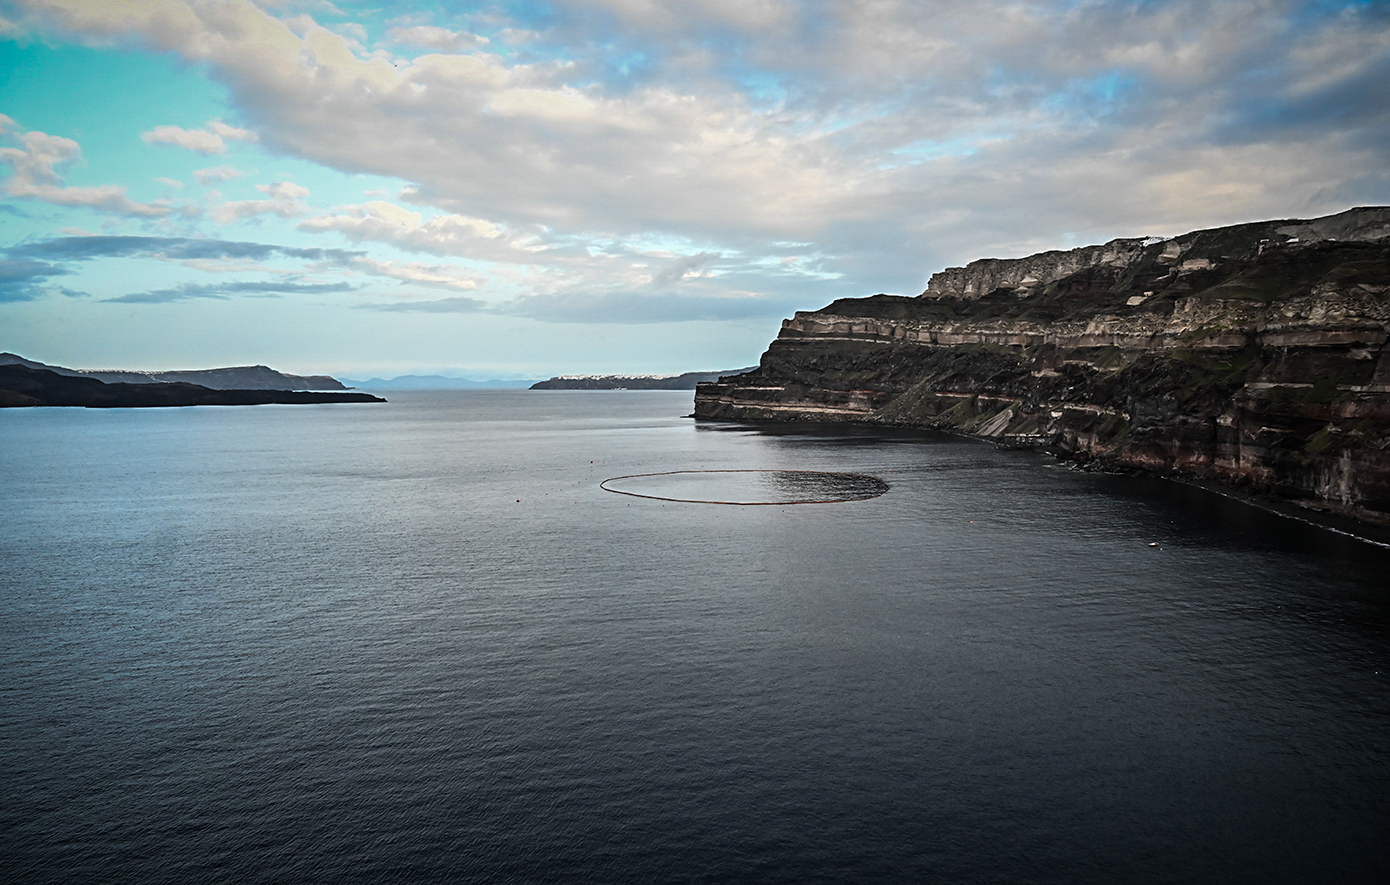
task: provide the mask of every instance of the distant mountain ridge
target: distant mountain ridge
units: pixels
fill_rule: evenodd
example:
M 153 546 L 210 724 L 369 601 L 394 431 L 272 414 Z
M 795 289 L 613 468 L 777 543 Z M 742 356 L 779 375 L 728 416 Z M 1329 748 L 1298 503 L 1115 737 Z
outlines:
M 532 390 L 619 389 L 694 390 L 697 383 L 718 381 L 721 377 L 741 374 L 753 371 L 756 367 L 739 369 L 685 373 L 677 375 L 576 375 L 558 376 L 530 385 Z
M 524 389 L 535 383 L 535 379 L 501 379 L 477 380 L 434 374 L 429 375 L 405 375 L 388 378 L 375 377 L 363 380 L 347 378 L 341 380 L 352 388 L 384 390 L 439 390 L 462 389 Z
M 60 374 L 52 370 L 11 363 L 0 366 L 0 408 L 27 407 L 143 408 L 219 405 L 309 404 L 386 402 L 381 398 L 360 392 L 267 390 L 263 389 L 215 389 L 186 382 L 110 383 L 76 374 Z
M 340 391 L 349 389 L 336 379 L 325 375 L 301 376 L 283 373 L 262 365 L 191 370 L 162 371 L 98 370 L 73 369 L 30 360 L 12 353 L 0 353 L 0 365 L 19 365 L 34 369 L 43 369 L 63 376 L 89 378 L 108 383 L 148 384 L 153 383 L 189 383 L 216 390 L 261 390 L 302 391 L 321 390 Z

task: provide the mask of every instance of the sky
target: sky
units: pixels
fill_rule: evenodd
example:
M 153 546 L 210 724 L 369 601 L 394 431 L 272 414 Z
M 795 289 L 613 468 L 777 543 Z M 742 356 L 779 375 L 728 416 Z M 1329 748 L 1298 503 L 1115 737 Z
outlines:
M 932 272 L 971 261 L 1264 219 L 1307 218 L 1390 201 L 1390 3 L 1319 0 L 964 0 L 562 0 L 483 3 L 293 0 L 0 0 L 0 349 L 54 364 L 86 368 L 170 369 L 265 363 L 283 371 L 361 376 L 435 372 L 483 379 L 583 373 L 673 373 L 752 366 L 787 316 L 849 296 L 921 293 Z

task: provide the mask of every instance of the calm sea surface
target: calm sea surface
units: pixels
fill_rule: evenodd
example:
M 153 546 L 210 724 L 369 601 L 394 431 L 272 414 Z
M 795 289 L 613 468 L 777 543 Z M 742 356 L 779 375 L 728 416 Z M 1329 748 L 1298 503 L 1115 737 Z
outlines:
M 1188 486 L 1072 472 L 1039 455 L 938 436 L 857 429 L 765 428 L 692 422 L 690 392 L 397 392 L 389 404 L 124 410 L 44 409 L 0 411 L 0 878 L 16 883 L 577 882 L 1384 882 L 1390 880 L 1390 550 L 1287 520 Z M 850 471 L 889 482 L 882 497 L 832 504 L 729 506 L 644 499 L 599 489 L 609 477 L 691 470 Z

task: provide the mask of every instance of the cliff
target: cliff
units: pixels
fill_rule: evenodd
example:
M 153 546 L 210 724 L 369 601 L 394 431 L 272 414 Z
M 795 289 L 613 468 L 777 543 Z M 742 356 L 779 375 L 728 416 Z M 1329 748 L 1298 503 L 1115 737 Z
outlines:
M 844 299 L 788 319 L 754 371 L 697 387 L 695 415 L 705 419 L 855 421 L 948 429 L 1016 445 L 1044 447 L 1062 456 L 1118 468 L 1206 478 L 1366 519 L 1390 524 L 1390 207 L 1357 209 L 1320 219 L 1263 222 L 1194 232 L 1170 239 L 1133 239 L 1010 260 L 987 259 L 935 274 L 922 296 Z
M 108 383 L 92 378 L 61 374 L 45 369 L 38 369 L 18 364 L 0 365 L 0 407 L 65 406 L 82 406 L 92 408 L 159 407 L 201 405 L 246 405 L 386 402 L 380 398 L 365 393 L 218 389 L 182 382 L 163 382 L 138 384 Z

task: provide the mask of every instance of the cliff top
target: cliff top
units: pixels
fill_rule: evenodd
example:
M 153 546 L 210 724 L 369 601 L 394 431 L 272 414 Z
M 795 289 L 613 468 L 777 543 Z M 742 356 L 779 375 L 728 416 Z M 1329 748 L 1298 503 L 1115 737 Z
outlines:
M 1017 259 L 984 259 L 934 274 L 928 290 L 918 297 L 880 295 L 836 301 L 822 309 L 797 315 L 832 315 L 906 321 L 955 322 L 994 320 L 1021 320 L 1043 323 L 1105 315 L 1171 314 L 1178 304 L 1190 299 L 1247 302 L 1254 308 L 1337 289 L 1380 302 L 1390 298 L 1390 207 L 1367 207 L 1312 220 L 1278 220 L 1197 231 L 1168 239 L 1128 238 L 1066 251 L 1052 251 Z
M 1159 265 L 1175 272 L 1202 270 L 1233 262 L 1250 262 L 1272 250 L 1302 250 L 1328 243 L 1390 244 L 1390 207 L 1360 207 L 1312 220 L 1290 219 L 1259 222 L 1194 231 L 1173 238 L 1118 238 L 1107 243 L 1068 250 L 1053 250 L 1015 259 L 979 259 L 963 267 L 948 268 L 933 275 L 921 298 L 978 298 L 1000 289 L 1009 289 L 1022 298 L 1085 268 L 1106 267 L 1121 271 Z

